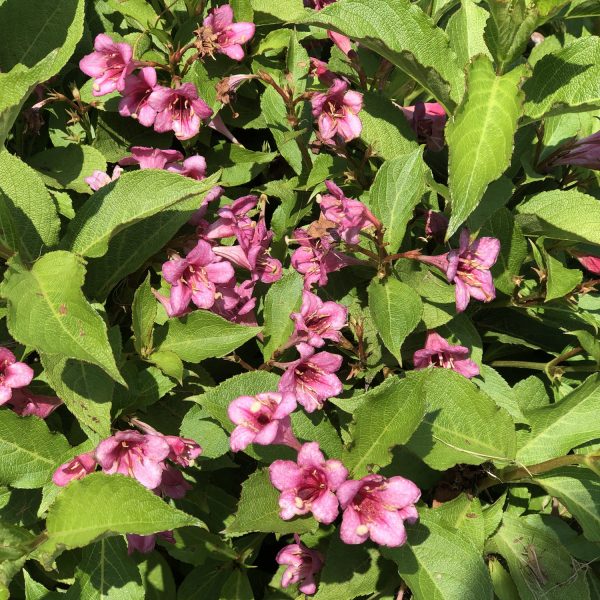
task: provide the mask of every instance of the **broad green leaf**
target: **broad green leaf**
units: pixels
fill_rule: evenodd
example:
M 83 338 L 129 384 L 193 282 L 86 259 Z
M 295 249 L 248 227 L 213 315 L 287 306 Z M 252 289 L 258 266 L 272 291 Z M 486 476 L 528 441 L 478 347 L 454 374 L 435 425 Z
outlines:
M 477 465 L 492 460 L 511 462 L 514 458 L 516 449 L 515 426 L 509 415 L 465 377 L 451 370 L 439 368 L 433 368 L 426 374 L 423 386 L 426 403 L 426 413 L 422 423 L 408 442 L 409 449 L 423 459 L 425 463 L 437 470 L 445 470 L 457 464 L 463 463 Z
M 404 236 L 408 222 L 412 218 L 415 206 L 419 203 L 425 190 L 425 175 L 427 168 L 422 157 L 423 149 L 419 148 L 408 154 L 400 155 L 390 161 L 386 161 L 378 171 L 369 194 L 369 204 L 375 214 L 385 226 L 384 241 L 389 244 L 387 250 L 391 255 L 397 251 Z
M 288 80 L 295 97 L 303 93 L 306 89 L 307 80 L 310 64 L 309 56 L 304 46 L 300 43 L 298 33 L 294 30 L 291 34 L 287 50 L 286 61 L 286 69 L 288 76 Z
M 443 504 L 435 509 L 435 513 L 450 527 L 459 530 L 461 534 L 471 542 L 475 548 L 482 552 L 486 538 L 485 533 L 485 523 L 480 501 L 478 498 L 470 498 L 464 493 L 456 498 Z
M 278 501 L 280 493 L 270 482 L 268 469 L 263 469 L 255 472 L 246 480 L 242 486 L 241 496 L 233 522 L 227 528 L 225 533 L 232 537 L 236 537 L 251 532 L 271 532 L 277 534 L 302 533 L 315 530 L 319 524 L 310 516 L 297 517 L 286 522 L 280 518 Z
M 134 335 L 134 346 L 137 352 L 142 356 L 146 356 L 152 347 L 154 322 L 156 318 L 157 310 L 157 302 L 152 292 L 149 273 L 146 278 L 136 291 L 132 306 L 132 327 Z
M 54 246 L 58 241 L 60 222 L 53 200 L 35 171 L 7 151 L 2 151 L 0 155 L 0 246 L 11 252 L 18 252 L 24 261 L 33 262 L 49 247 Z
M 489 184 L 500 177 L 510 163 L 518 120 L 522 113 L 523 95 L 519 88 L 524 69 L 518 68 L 503 76 L 495 75 L 490 59 L 482 55 L 474 59 L 468 70 L 467 89 L 462 103 L 446 128 L 446 138 L 449 149 L 449 186 L 452 199 L 452 212 L 447 237 L 451 236 L 476 208 Z
M 21 343 L 47 354 L 58 354 L 65 358 L 73 358 L 99 366 L 116 381 L 124 383 L 115 363 L 113 353 L 108 340 L 106 325 L 100 316 L 87 301 L 81 290 L 85 274 L 85 269 L 80 258 L 68 252 L 56 251 L 44 255 L 28 271 L 16 257 L 9 262 L 9 268 L 0 292 L 8 301 L 8 327 L 12 336 Z
M 498 372 L 488 365 L 481 365 L 479 378 L 473 380 L 479 388 L 491 398 L 500 407 L 506 410 L 511 416 L 516 423 L 528 423 L 527 419 L 520 408 L 515 391 L 509 385 Z
M 170 565 L 162 555 L 158 551 L 145 556 L 143 561 L 137 556 L 137 564 L 146 593 L 146 600 L 165 600 L 176 597 L 176 586 Z M 194 529 L 198 531 L 204 531 L 197 528 Z
M 337 431 L 328 418 L 324 411 L 318 411 L 309 414 L 304 411 L 298 410 L 291 415 L 292 427 L 297 438 L 302 442 L 314 441 L 318 442 L 323 453 L 329 458 L 338 458 L 342 453 L 342 442 Z
M 526 234 L 536 234 L 551 238 L 576 242 L 585 242 L 600 245 L 600 202 L 595 198 L 573 189 L 568 191 L 556 190 L 540 193 L 516 208 L 520 215 L 517 219 Z
M 546 285 L 546 292 L 545 303 L 555 299 L 562 298 L 571 292 L 576 286 L 580 284 L 583 278 L 583 274 L 581 270 L 577 269 L 569 269 L 565 267 L 563 261 L 549 253 L 545 253 L 545 259 L 547 276 Z
M 364 401 L 353 414 L 353 424 L 350 429 L 352 442 L 344 454 L 343 462 L 356 479 L 369 473 L 371 464 L 383 467 L 390 463 L 392 459 L 391 451 L 394 446 L 406 444 L 423 418 L 425 406 L 422 390 L 423 377 L 420 373 L 401 379 L 394 377 L 388 379 L 365 395 Z
M 207 458 L 216 458 L 225 454 L 229 451 L 230 447 L 228 434 L 221 426 L 209 419 L 200 416 L 204 411 L 198 406 L 193 406 L 186 414 L 181 424 L 180 433 L 183 437 L 192 439 L 202 446 L 202 457 Z
M 136 223 L 163 211 L 175 208 L 196 197 L 199 206 L 203 196 L 216 184 L 218 176 L 214 175 L 202 181 L 198 181 L 173 173 L 163 171 L 145 170 L 126 173 L 114 182 L 103 187 L 90 197 L 71 222 L 61 245 L 80 255 L 94 258 L 101 257 L 107 252 L 111 238 L 120 232 Z
M 275 351 L 288 341 L 294 329 L 294 323 L 290 317 L 290 313 L 299 312 L 302 301 L 303 279 L 295 270 L 289 270 L 281 279 L 270 286 L 264 300 L 264 320 L 263 333 L 265 341 L 263 352 L 265 360 L 270 359 Z
M 125 540 L 119 537 L 111 537 L 99 541 L 83 549 L 82 559 L 76 569 L 74 582 L 65 595 L 65 600 L 144 600 L 145 594 L 140 574 L 136 564 L 132 557 L 128 556 Z
M 380 54 L 414 79 L 448 109 L 452 110 L 463 94 L 463 74 L 449 45 L 448 39 L 444 31 L 434 25 L 432 20 L 416 5 L 406 0 L 346 0 L 331 5 L 318 12 L 305 17 L 302 21 L 342 33 L 364 46 Z
M 461 0 L 461 7 L 450 18 L 446 29 L 450 42 L 450 47 L 455 53 L 457 57 L 457 61 L 459 65 L 465 65 L 473 58 L 479 54 L 484 54 L 492 58 L 484 40 L 484 31 L 488 14 L 486 10 L 478 5 L 472 0 Z
M 159 337 L 164 336 L 158 345 L 158 349 L 164 351 L 171 351 L 178 355 L 182 360 L 196 363 L 208 358 L 224 356 L 254 337 L 260 332 L 261 328 L 232 323 L 213 313 L 202 310 L 197 310 L 186 316 L 179 319 L 170 319 L 164 328 L 154 332 L 158 342 Z
M 151 4 L 144 0 L 107 0 L 110 7 L 116 12 L 123 14 L 129 22 L 135 22 L 140 30 L 145 31 L 149 28 L 155 27 L 158 17 Z
M 415 290 L 406 284 L 390 276 L 384 281 L 373 280 L 369 286 L 369 309 L 378 332 L 385 345 L 401 364 L 401 346 L 408 335 L 413 331 L 420 321 L 423 313 L 423 307 L 420 297 Z
M 235 144 L 224 144 L 219 147 L 215 148 L 207 157 L 208 164 L 216 169 L 221 167 L 222 171 L 221 183 L 226 186 L 235 186 L 242 185 L 252 180 L 265 170 L 273 161 L 278 156 L 277 152 L 262 152 L 252 151 Z
M 494 557 L 490 557 L 488 561 L 488 567 L 495 595 L 500 600 L 521 600 L 516 586 L 507 570 L 498 559 Z
M 255 23 L 260 24 L 265 24 L 287 22 L 300 15 L 304 12 L 302 0 L 287 0 L 285 5 L 277 1 L 269 0 L 250 0 L 251 6 L 254 12 Z
M 534 476 L 533 481 L 545 489 L 547 493 L 561 501 L 578 521 L 587 539 L 594 542 L 600 542 L 600 481 L 596 473 L 583 467 L 570 466 L 560 468 L 544 474 Z
M 166 375 L 175 379 L 181 384 L 183 379 L 184 366 L 182 360 L 175 352 L 168 350 L 159 350 L 149 355 L 148 360 L 154 364 Z
M 147 535 L 186 526 L 202 526 L 201 521 L 194 517 L 172 507 L 151 491 L 146 489 L 134 479 L 116 474 L 93 473 L 80 480 L 73 481 L 61 491 L 48 513 L 46 521 L 47 540 L 38 548 L 42 554 L 55 555 L 65 550 L 82 547 L 104 538 L 126 533 Z
M 0 415 L 0 484 L 23 489 L 32 489 L 41 487 L 49 481 L 62 456 L 68 451 L 70 446 L 61 434 L 51 433 L 44 421 L 36 417 L 20 417 L 8 410 L 1 410 Z
M 23 569 L 22 573 L 24 578 L 25 596 L 26 600 L 54 600 L 59 599 L 63 596 L 58 591 L 51 592 L 41 584 L 35 580 Z
M 555 403 L 525 412 L 531 426 L 531 432 L 521 432 L 519 436 L 519 448 L 516 459 L 521 463 L 527 465 L 536 464 L 555 457 L 562 456 L 578 445 L 600 437 L 600 423 L 597 417 L 600 406 L 600 374 L 593 374 L 583 384 L 576 388 L 569 394 Z
M 416 600 L 482 600 L 493 596 L 491 581 L 480 552 L 455 529 L 448 526 L 434 510 L 420 509 L 420 521 L 418 525 L 407 526 L 408 542 L 400 548 L 382 548 L 382 555 L 397 562 L 399 575 L 406 581 Z
M 224 567 L 223 563 L 209 558 L 205 563 L 192 570 L 185 578 L 179 587 L 177 594 L 177 600 L 217 600 L 221 600 L 221 590 L 231 574 L 231 569 Z
M 585 110 L 600 107 L 600 38 L 596 36 L 586 36 L 575 41 L 559 51 L 545 55 L 535 64 L 531 78 L 522 87 L 527 99 L 525 106 L 525 114 L 532 119 L 539 119 L 544 116 Z
M 241 568 L 237 568 L 230 574 L 221 591 L 220 596 L 220 600 L 253 600 L 255 598 L 246 570 Z

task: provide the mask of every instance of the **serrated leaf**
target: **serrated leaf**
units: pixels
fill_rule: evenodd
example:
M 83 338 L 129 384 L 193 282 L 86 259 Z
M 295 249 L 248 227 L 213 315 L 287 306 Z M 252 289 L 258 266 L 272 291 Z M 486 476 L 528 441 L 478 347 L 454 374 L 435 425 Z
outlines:
M 450 527 L 460 531 L 463 537 L 467 538 L 479 552 L 483 552 L 485 540 L 485 524 L 481 504 L 478 498 L 470 498 L 464 493 L 454 499 L 444 503 L 435 509 L 435 513 Z
M 241 568 L 238 568 L 233 570 L 233 571 L 223 586 L 220 593 L 220 600 L 254 600 L 254 594 L 247 574 L 245 570 Z
M 392 460 L 391 451 L 394 446 L 406 444 L 419 424 L 425 412 L 425 404 L 422 391 L 423 379 L 422 374 L 414 374 L 404 379 L 390 378 L 366 394 L 362 403 L 353 414 L 353 424 L 350 429 L 352 442 L 348 450 L 344 452 L 343 462 L 356 479 L 370 473 L 370 465 L 387 466 Z
M 8 327 L 12 336 L 21 343 L 32 347 L 41 352 L 84 361 L 99 366 L 118 382 L 125 384 L 117 368 L 111 347 L 108 340 L 106 325 L 100 316 L 87 301 L 81 290 L 85 275 L 85 270 L 81 260 L 73 254 L 63 251 L 55 251 L 42 256 L 29 271 L 17 258 L 11 260 L 0 293 L 8 302 Z
M 181 424 L 180 432 L 181 436 L 192 439 L 202 446 L 202 457 L 209 458 L 216 458 L 225 454 L 230 450 L 228 434 L 222 427 L 211 420 L 201 417 L 203 410 L 198 406 L 193 406 L 186 414 Z
M 446 138 L 449 149 L 449 185 L 452 201 L 452 213 L 446 238 L 454 234 L 460 226 L 477 206 L 489 184 L 500 177 L 510 163 L 518 120 L 522 113 L 523 94 L 519 89 L 519 83 L 525 72 L 523 68 L 518 68 L 503 76 L 495 75 L 490 59 L 483 55 L 475 58 L 468 69 L 466 94 L 461 105 L 446 127 Z
M 491 57 L 490 53 L 484 41 L 484 32 L 486 21 L 489 15 L 485 9 L 479 6 L 472 0 L 461 0 L 461 7 L 450 18 L 446 29 L 450 42 L 450 46 L 457 56 L 457 61 L 459 65 L 465 65 L 473 58 L 479 54 L 484 54 Z
M 224 585 L 231 573 L 231 569 L 219 561 L 208 559 L 205 563 L 192 570 L 185 578 L 178 589 L 177 596 L 177 600 L 198 600 L 200 597 L 203 600 L 221 600 L 221 591 Z
M 36 417 L 20 417 L 11 411 L 1 410 L 0 417 L 0 484 L 23 489 L 33 489 L 41 487 L 50 480 L 53 472 L 60 463 L 61 458 L 70 448 L 69 444 L 61 434 L 51 433 L 44 421 Z
M 175 352 L 168 350 L 160 350 L 155 352 L 154 352 L 148 357 L 148 361 L 154 364 L 166 375 L 173 378 L 181 384 L 183 379 L 184 367 L 182 360 Z
M 577 269 L 570 269 L 566 268 L 561 260 L 549 253 L 544 253 L 547 274 L 545 303 L 558 298 L 562 298 L 571 292 L 582 282 L 583 274 L 581 270 Z
M 134 346 L 137 352 L 142 356 L 146 356 L 149 351 L 152 347 L 154 322 L 156 318 L 157 310 L 157 302 L 152 292 L 150 281 L 150 273 L 136 291 L 134 297 L 132 307 L 132 327 L 134 335 Z

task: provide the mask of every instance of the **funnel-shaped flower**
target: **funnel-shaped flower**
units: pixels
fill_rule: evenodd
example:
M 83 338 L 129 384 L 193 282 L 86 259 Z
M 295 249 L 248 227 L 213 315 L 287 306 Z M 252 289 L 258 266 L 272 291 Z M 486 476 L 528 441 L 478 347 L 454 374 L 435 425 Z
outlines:
M 171 163 L 166 166 L 166 170 L 200 181 L 206 178 L 207 167 L 205 158 L 199 155 L 194 155 L 183 160 L 183 163 Z
M 577 140 L 572 140 L 567 142 L 548 158 L 545 164 L 546 170 L 561 165 L 577 166 L 595 170 L 600 170 L 600 131 L 587 137 Z
M 202 447 L 193 440 L 177 436 L 165 435 L 164 438 L 170 448 L 168 459 L 181 466 L 186 467 L 191 465 L 194 461 L 202 452 Z
M 181 472 L 172 466 L 170 465 L 164 465 L 160 484 L 154 491 L 161 496 L 176 499 L 180 499 L 184 497 L 187 491 L 189 491 L 192 487 L 184 478 Z
M 35 372 L 26 363 L 17 361 L 13 353 L 6 348 L 0 346 L 0 405 L 10 401 L 13 393 L 13 389 L 25 387 L 31 383 Z
M 303 290 L 301 310 L 299 313 L 293 313 L 289 316 L 295 323 L 294 339 L 307 343 L 316 348 L 322 347 L 327 339 L 338 343 L 341 338 L 340 330 L 346 325 L 347 317 L 347 310 L 345 306 L 331 301 L 324 302 L 316 295 L 309 291 Z
M 21 416 L 28 416 L 33 415 L 43 419 L 46 418 L 63 403 L 61 399 L 55 396 L 37 395 L 32 393 L 29 389 L 23 388 L 13 389 L 13 394 L 10 403 L 12 410 Z
M 164 531 L 156 534 L 146 535 L 126 534 L 126 536 L 128 547 L 128 554 L 131 555 L 135 550 L 143 554 L 147 554 L 153 551 L 158 537 L 169 543 L 176 543 L 172 531 Z
M 413 360 L 415 369 L 424 369 L 430 367 L 439 367 L 453 370 L 468 378 L 476 377 L 480 371 L 478 365 L 473 361 L 468 358 L 470 353 L 468 348 L 458 345 L 451 345 L 445 339 L 435 332 L 428 332 L 424 349 L 415 351 Z
M 166 169 L 174 165 L 179 161 L 183 160 L 183 156 L 178 150 L 165 150 L 149 147 L 135 146 L 131 148 L 131 155 L 120 160 L 119 164 L 123 166 L 139 165 L 140 169 Z
M 136 74 L 132 74 L 127 77 L 122 92 L 123 97 L 119 103 L 119 114 L 124 117 L 131 117 L 138 120 L 140 124 L 150 128 L 153 124 L 156 116 L 156 110 L 149 104 L 148 100 L 150 95 L 157 85 L 157 75 L 155 69 L 151 67 L 144 67 Z
M 289 565 L 282 577 L 281 584 L 284 589 L 293 584 L 298 584 L 298 590 L 302 593 L 308 595 L 312 595 L 316 593 L 317 587 L 315 580 L 315 576 L 321 569 L 324 563 L 324 557 L 320 552 L 310 549 L 301 543 L 300 539 L 296 533 L 294 536 L 296 543 L 285 546 L 277 555 L 276 560 L 279 565 Z
M 444 145 L 444 130 L 447 118 L 444 108 L 438 103 L 424 103 L 420 102 L 413 106 L 402 107 L 402 111 L 417 135 L 419 141 L 426 144 L 429 149 L 433 151 L 439 151 L 443 149 Z
M 255 34 L 255 24 L 248 22 L 233 23 L 233 10 L 230 5 L 226 4 L 212 10 L 203 21 L 203 26 L 196 30 L 197 37 L 196 46 L 201 56 L 212 56 L 216 53 L 224 54 L 233 60 L 240 61 L 244 59 L 244 50 L 241 44 L 247 43 Z
M 256 317 L 254 311 L 257 299 L 252 296 L 254 288 L 255 282 L 251 280 L 245 281 L 238 285 L 233 279 L 231 282 L 218 288 L 217 298 L 211 310 L 229 321 L 249 325 L 256 326 Z
M 341 507 L 344 511 L 340 532 L 341 539 L 348 544 L 359 544 L 365 542 L 369 537 L 375 542 L 383 546 L 396 547 L 405 543 L 406 537 L 404 522 L 415 523 L 418 517 L 417 508 L 413 505 L 420 499 L 420 490 L 414 483 L 400 476 L 388 478 L 373 474 L 364 477 L 360 480 L 348 480 L 338 488 L 337 494 Z
M 97 463 L 93 452 L 88 452 L 74 457 L 73 459 L 61 465 L 54 473 L 52 479 L 55 484 L 59 486 L 65 486 L 71 481 L 75 479 L 81 479 L 87 475 L 95 471 Z
M 258 197 L 254 195 L 247 195 L 239 198 L 230 204 L 220 208 L 217 212 L 219 218 L 209 227 L 205 237 L 208 239 L 221 239 L 235 236 L 240 237 L 242 231 L 253 229 L 253 223 L 246 213 L 255 208 L 258 201 Z

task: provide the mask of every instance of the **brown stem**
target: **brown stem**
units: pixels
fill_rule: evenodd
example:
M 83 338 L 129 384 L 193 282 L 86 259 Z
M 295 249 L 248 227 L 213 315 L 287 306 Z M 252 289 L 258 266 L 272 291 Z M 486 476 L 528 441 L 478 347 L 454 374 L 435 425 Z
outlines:
M 248 371 L 254 371 L 257 369 L 256 368 L 249 364 L 236 354 L 235 353 L 231 355 L 224 357 L 224 359 L 238 364 Z

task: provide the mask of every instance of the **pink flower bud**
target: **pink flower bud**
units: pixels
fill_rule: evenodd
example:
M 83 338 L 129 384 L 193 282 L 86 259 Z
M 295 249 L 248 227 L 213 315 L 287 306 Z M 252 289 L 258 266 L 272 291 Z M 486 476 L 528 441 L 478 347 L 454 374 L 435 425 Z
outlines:
M 324 557 L 320 552 L 310 549 L 301 543 L 300 539 L 296 533 L 294 536 L 296 543 L 285 546 L 278 554 L 276 558 L 277 563 L 281 565 L 288 565 L 282 577 L 281 584 L 284 588 L 297 583 L 299 592 L 308 595 L 312 595 L 316 593 L 317 587 L 315 580 L 315 576 L 321 569 L 324 563 Z

